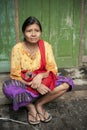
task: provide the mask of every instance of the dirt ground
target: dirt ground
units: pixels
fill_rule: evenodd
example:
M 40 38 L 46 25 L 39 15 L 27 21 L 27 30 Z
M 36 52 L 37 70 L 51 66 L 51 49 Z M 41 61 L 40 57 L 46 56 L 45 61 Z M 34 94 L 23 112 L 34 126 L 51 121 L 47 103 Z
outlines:
M 53 118 L 52 119 L 49 123 L 42 123 L 42 122 L 38 125 L 33 126 L 33 125 L 28 124 L 27 119 L 27 112 L 25 108 L 21 108 L 16 112 L 13 111 L 12 106 L 13 105 L 5 105 L 1 106 L 0 111 L 0 129 L 3 130 L 35 130 L 87 130 L 87 97 L 85 98 L 72 98 L 74 97 L 70 98 L 66 97 L 65 98 L 61 99 L 63 98 L 58 99 L 55 101 L 44 106 L 49 110 L 52 115 Z M 20 122 L 14 122 L 16 121 L 22 121 Z M 8 120 L 9 119 L 14 119 L 12 120 Z M 3 120 L 2 118 L 3 116 Z M 7 118 L 7 121 L 6 119 Z

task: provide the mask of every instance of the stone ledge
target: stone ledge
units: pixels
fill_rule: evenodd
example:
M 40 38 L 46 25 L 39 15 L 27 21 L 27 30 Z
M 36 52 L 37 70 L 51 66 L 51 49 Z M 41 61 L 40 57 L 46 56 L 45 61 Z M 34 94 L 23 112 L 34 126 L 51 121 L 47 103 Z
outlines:
M 79 90 L 81 91 L 77 90 L 79 91 L 72 91 L 65 94 L 58 99 L 65 100 L 76 100 L 83 99 L 87 99 L 87 90 Z

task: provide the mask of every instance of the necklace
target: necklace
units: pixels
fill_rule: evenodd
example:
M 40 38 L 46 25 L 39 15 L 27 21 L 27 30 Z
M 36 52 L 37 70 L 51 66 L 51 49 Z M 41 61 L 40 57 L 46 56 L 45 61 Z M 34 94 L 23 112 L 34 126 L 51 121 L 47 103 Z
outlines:
M 32 45 L 30 46 L 25 43 L 24 44 L 25 48 L 29 54 L 30 59 L 34 60 L 36 58 L 36 54 L 38 50 L 38 45 Z

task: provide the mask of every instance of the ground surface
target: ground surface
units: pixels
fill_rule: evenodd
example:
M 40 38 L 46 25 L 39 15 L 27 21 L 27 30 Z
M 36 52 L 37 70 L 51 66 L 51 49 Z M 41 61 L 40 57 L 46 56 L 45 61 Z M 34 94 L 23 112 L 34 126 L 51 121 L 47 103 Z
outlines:
M 67 94 L 61 98 L 58 99 L 54 102 L 50 103 L 44 106 L 48 109 L 52 115 L 52 121 L 48 123 L 40 123 L 39 125 L 33 126 L 29 124 L 28 125 L 27 118 L 27 112 L 25 108 L 22 108 L 15 112 L 12 110 L 12 105 L 7 105 L 1 106 L 0 111 L 0 117 L 8 118 L 13 119 L 17 121 L 22 121 L 22 123 L 16 123 L 12 121 L 4 120 L 1 119 L 0 122 L 0 130 L 33 130 L 87 130 L 87 96 L 85 96 L 86 94 L 84 91 L 80 92 L 78 90 L 78 96 L 74 93 Z M 81 93 L 84 93 L 85 95 L 83 96 L 79 96 L 83 94 Z M 27 124 L 22 124 L 23 122 Z M 73 97 L 71 96 L 70 95 L 73 95 Z

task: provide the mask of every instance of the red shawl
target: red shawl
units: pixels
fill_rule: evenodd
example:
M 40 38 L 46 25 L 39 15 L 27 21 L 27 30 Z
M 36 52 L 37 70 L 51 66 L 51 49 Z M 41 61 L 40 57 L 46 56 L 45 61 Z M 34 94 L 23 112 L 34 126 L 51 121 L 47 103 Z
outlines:
M 29 70 L 24 70 L 21 72 L 21 76 L 24 80 L 28 82 L 31 81 L 36 74 L 47 72 L 46 67 L 45 69 L 46 64 L 45 49 L 43 40 L 39 40 L 38 43 L 41 55 L 41 65 L 39 69 L 34 71 L 34 72 L 31 73 L 31 71 L 28 78 L 26 78 L 26 74 L 28 71 Z M 51 71 L 50 70 L 49 75 L 47 78 L 42 79 L 42 83 L 48 87 L 52 90 L 54 89 L 55 85 L 56 75 Z M 27 89 L 35 94 L 36 94 L 40 93 L 38 91 L 34 89 L 29 86 L 27 86 Z

